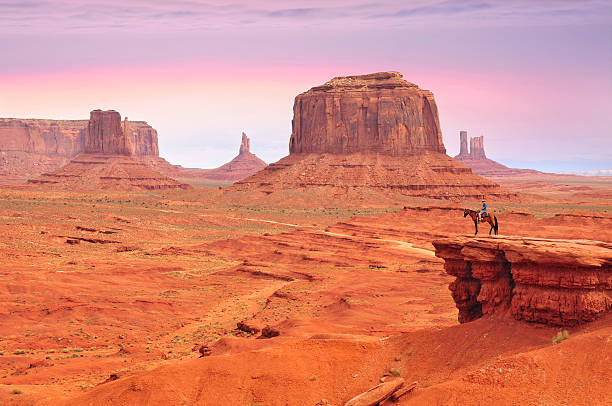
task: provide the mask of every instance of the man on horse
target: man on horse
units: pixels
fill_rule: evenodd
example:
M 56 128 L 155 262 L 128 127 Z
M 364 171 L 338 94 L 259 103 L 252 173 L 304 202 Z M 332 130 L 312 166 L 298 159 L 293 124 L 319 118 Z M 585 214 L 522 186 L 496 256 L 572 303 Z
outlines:
M 484 221 L 484 220 L 487 215 L 487 205 L 485 200 L 483 198 L 482 203 L 482 209 L 479 213 L 479 220 L 480 222 Z

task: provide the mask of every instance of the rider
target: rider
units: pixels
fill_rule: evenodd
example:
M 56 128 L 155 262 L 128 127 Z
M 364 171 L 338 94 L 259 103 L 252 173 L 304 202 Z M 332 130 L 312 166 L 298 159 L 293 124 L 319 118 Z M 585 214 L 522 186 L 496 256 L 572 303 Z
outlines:
M 483 198 L 482 203 L 482 209 L 479 213 L 480 222 L 481 221 L 483 221 L 487 214 L 487 205 L 485 200 Z

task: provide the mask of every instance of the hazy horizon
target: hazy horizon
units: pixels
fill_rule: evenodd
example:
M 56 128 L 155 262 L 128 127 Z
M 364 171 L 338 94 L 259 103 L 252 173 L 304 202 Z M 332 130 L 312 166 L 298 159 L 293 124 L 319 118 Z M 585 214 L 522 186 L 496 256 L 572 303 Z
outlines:
M 470 137 L 484 135 L 487 157 L 509 166 L 550 171 L 590 171 L 612 169 L 612 5 L 606 1 L 469 1 L 461 2 L 424 0 L 411 2 L 383 1 L 379 3 L 336 1 L 239 2 L 230 4 L 219 1 L 102 1 L 0 1 L 0 50 L 5 57 L 0 60 L 0 117 L 70 119 L 86 119 L 93 108 L 114 109 L 131 120 L 144 120 L 159 131 L 160 155 L 172 163 L 190 167 L 215 168 L 237 155 L 242 130 L 251 138 L 251 150 L 269 164 L 287 155 L 294 96 L 337 76 L 393 70 L 403 73 L 405 79 L 433 92 L 437 101 L 444 140 L 449 156 L 459 153 L 459 130 L 467 130 Z

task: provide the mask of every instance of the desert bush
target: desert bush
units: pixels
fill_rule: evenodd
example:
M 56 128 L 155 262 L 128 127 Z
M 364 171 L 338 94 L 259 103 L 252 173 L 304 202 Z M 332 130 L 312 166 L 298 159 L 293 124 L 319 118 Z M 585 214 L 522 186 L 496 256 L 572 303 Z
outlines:
M 390 373 L 394 376 L 400 377 L 399 376 L 401 375 L 401 371 L 399 369 L 395 368 L 394 368 L 390 370 Z
M 20 394 L 23 392 L 19 389 L 13 389 L 12 392 L 12 394 Z
M 556 336 L 553 337 L 552 340 L 553 345 L 559 344 L 561 342 L 569 338 L 569 332 L 566 330 L 562 330 L 564 331 L 559 331 Z

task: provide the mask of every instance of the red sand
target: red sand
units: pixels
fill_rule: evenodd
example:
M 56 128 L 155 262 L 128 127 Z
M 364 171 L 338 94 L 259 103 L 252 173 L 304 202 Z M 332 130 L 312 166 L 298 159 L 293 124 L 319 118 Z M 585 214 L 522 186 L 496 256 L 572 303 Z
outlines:
M 441 260 L 433 256 L 433 238 L 473 233 L 473 224 L 462 217 L 461 205 L 432 209 L 430 200 L 381 201 L 379 207 L 328 196 L 309 205 L 309 198 L 271 202 L 291 195 L 264 196 L 200 189 L 146 193 L 84 193 L 40 191 L 15 187 L 0 190 L 0 256 L 0 404 L 15 405 L 120 405 L 215 404 L 313 405 L 324 398 L 336 406 L 375 385 L 383 374 L 394 368 L 408 381 L 418 381 L 417 389 L 398 404 L 606 404 L 610 379 L 612 320 L 609 316 L 569 330 L 570 338 L 553 347 L 551 339 L 560 329 L 499 318 L 478 320 L 460 326 L 447 284 L 454 279 L 443 272 Z M 539 189 L 544 195 L 491 204 L 500 222 L 500 233 L 535 237 L 578 238 L 612 241 L 609 198 L 610 184 L 586 181 L 570 190 L 552 182 Z M 280 331 L 279 337 L 262 340 L 236 329 L 236 323 L 244 320 Z M 197 345 L 209 345 L 213 356 L 198 359 Z M 405 203 L 426 208 L 395 211 Z M 113 373 L 120 379 L 105 383 Z M 518 192 L 521 182 L 510 185 Z

